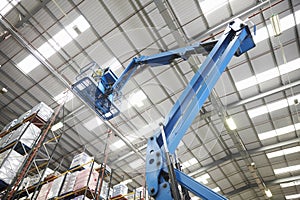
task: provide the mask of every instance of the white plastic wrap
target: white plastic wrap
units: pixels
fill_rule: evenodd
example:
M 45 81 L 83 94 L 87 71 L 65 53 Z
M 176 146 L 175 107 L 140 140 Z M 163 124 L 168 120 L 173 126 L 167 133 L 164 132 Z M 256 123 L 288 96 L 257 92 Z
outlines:
M 9 130 L 9 129 L 17 124 L 17 119 L 15 119 L 13 120 L 5 126 L 4 127 L 1 132 L 1 133 L 6 131 Z
M 49 200 L 50 199 L 58 196 L 59 194 L 59 192 L 63 184 L 64 178 L 64 176 L 61 176 L 59 177 L 53 181 L 53 183 L 50 191 L 48 195 Z
M 47 122 L 51 117 L 54 111 L 50 107 L 45 104 L 45 103 L 42 102 L 38 104 L 32 108 L 30 114 L 29 112 L 29 116 L 33 114 L 38 113 L 37 115 L 44 121 Z
M 24 120 L 30 116 L 31 110 L 30 110 L 26 112 L 20 116 L 17 120 L 17 124 L 22 123 L 23 123 L 23 119 Z
M 0 139 L 0 148 L 3 148 L 9 144 L 9 142 L 10 138 L 15 131 L 13 131 L 7 134 L 3 137 Z
M 68 173 L 66 174 L 66 178 L 65 180 L 60 194 L 62 195 L 70 192 L 74 190 L 74 186 L 76 181 L 76 179 L 78 172 L 74 172 L 72 173 Z
M 70 169 L 77 166 L 83 165 L 89 162 L 94 158 L 92 157 L 91 157 L 84 152 L 81 153 L 76 155 L 75 155 L 70 166 Z M 85 168 L 89 167 L 91 165 L 84 165 L 86 166 L 82 166 Z
M 39 194 L 38 195 L 37 200 L 46 200 L 48 199 L 48 195 L 53 184 L 53 182 L 49 182 L 49 183 L 44 184 L 40 190 Z
M 13 150 L 9 149 L 8 150 L 0 154 L 0 179 L 6 183 L 7 184 L 11 184 L 17 173 L 23 162 L 25 158 L 25 157 Z
M 113 192 L 112 197 L 115 197 L 119 195 L 126 195 L 128 192 L 128 187 L 124 184 L 117 184 L 119 185 L 115 185 L 113 188 Z
M 85 195 L 82 195 L 78 196 L 72 199 L 73 200 L 90 200 L 90 198 L 83 196 Z
M 11 136 L 9 140 L 9 143 L 11 143 L 19 139 L 19 141 L 31 149 L 34 144 L 36 140 L 39 136 L 41 132 L 41 131 L 38 127 L 33 124 L 29 122 L 26 122 L 17 129 L 12 133 L 11 132 Z

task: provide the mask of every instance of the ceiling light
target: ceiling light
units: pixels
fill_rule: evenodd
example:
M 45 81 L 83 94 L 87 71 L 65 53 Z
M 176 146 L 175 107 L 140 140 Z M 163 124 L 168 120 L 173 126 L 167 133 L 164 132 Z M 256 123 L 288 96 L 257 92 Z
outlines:
M 293 195 L 288 195 L 284 197 L 288 200 L 291 199 L 299 199 L 300 198 L 300 194 L 295 194 Z
M 276 175 L 286 173 L 292 172 L 300 170 L 300 165 L 293 165 L 295 166 L 291 166 L 275 169 L 274 168 L 274 172 Z
M 63 123 L 61 122 L 59 122 L 57 123 L 51 127 L 51 131 L 53 131 L 53 132 L 63 127 Z
M 297 181 L 294 181 L 286 183 L 281 183 L 280 186 L 282 188 L 290 187 L 300 185 L 300 180 L 295 180 Z
M 273 14 L 270 18 L 270 19 L 272 26 L 274 34 L 274 36 L 277 36 L 281 34 L 281 29 L 280 22 L 278 14 L 274 15 Z
M 237 128 L 237 127 L 232 117 L 228 117 L 230 118 L 226 118 L 226 122 L 230 130 L 236 130 Z
M 8 92 L 8 90 L 7 89 L 3 87 L 0 92 L 0 94 L 3 94 Z
M 272 193 L 271 193 L 270 189 L 265 189 L 265 193 L 268 198 L 271 198 L 272 197 Z

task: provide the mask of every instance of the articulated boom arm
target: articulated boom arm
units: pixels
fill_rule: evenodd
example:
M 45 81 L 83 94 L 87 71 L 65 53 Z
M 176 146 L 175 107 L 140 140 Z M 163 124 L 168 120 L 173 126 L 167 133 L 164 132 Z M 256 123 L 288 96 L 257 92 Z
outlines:
M 92 63 L 82 69 L 80 74 L 77 78 L 77 82 L 72 86 L 73 90 L 86 102 L 89 104 L 102 119 L 108 120 L 118 115 L 120 111 L 114 103 L 120 96 L 121 91 L 124 86 L 141 65 L 157 66 L 169 64 L 175 59 L 179 58 L 186 59 L 192 54 L 205 54 L 208 50 L 210 52 L 206 59 L 187 86 L 161 125 L 161 131 L 156 134 L 148 140 L 146 163 L 146 178 L 149 194 L 156 199 L 163 200 L 181 199 L 180 195 L 178 191 L 177 183 L 184 187 L 183 191 L 187 190 L 204 199 L 220 200 L 225 198 L 197 182 L 177 169 L 174 169 L 169 156 L 174 153 L 179 143 L 197 115 L 219 78 L 234 55 L 238 56 L 247 51 L 255 46 L 248 26 L 240 20 L 236 19 L 229 24 L 222 36 L 217 43 L 213 42 L 207 43 L 197 43 L 190 46 L 169 51 L 150 56 L 142 56 L 138 58 L 134 58 L 119 78 L 109 69 L 102 70 L 96 63 Z
M 166 117 L 164 122 L 161 126 L 161 131 L 157 134 L 148 140 L 146 163 L 146 178 L 149 194 L 159 200 L 174 199 L 178 199 L 177 182 L 185 188 L 203 199 L 211 199 L 216 200 L 225 198 L 202 185 L 180 171 L 169 166 L 171 164 L 169 160 L 169 154 L 174 154 L 179 143 L 197 115 L 210 93 L 231 59 L 236 53 L 237 57 L 255 46 L 248 26 L 240 20 L 236 19 L 230 23 L 224 33 L 205 60 L 169 113 Z

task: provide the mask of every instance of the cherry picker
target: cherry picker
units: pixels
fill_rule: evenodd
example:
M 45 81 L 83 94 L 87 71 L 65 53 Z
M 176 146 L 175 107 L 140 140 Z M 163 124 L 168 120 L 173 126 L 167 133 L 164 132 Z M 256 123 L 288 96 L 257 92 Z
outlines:
M 186 60 L 191 54 L 202 54 L 209 50 L 210 52 L 207 57 L 186 87 L 168 114 L 165 118 L 164 122 L 160 124 L 160 130 L 148 139 L 146 157 L 146 179 L 148 191 L 151 196 L 158 200 L 185 199 L 189 199 L 186 190 L 203 199 L 216 200 L 222 200 L 227 199 L 191 178 L 178 169 L 174 169 L 171 158 L 187 130 L 191 125 L 215 85 L 233 56 L 239 56 L 245 52 L 255 47 L 255 45 L 248 25 L 238 18 L 229 23 L 223 34 L 216 42 L 202 43 L 197 43 L 186 47 L 168 51 L 153 55 L 134 58 L 120 76 L 119 79 L 109 68 L 105 69 L 99 68 L 96 63 L 92 63 L 81 70 L 81 72 L 72 88 L 83 100 L 88 103 L 103 120 L 110 120 L 121 112 L 115 104 L 116 100 L 120 99 L 122 89 L 137 70 L 137 69 L 146 65 L 153 67 L 169 64 L 174 60 L 180 58 Z M 182 186 L 182 194 L 179 193 L 178 184 Z

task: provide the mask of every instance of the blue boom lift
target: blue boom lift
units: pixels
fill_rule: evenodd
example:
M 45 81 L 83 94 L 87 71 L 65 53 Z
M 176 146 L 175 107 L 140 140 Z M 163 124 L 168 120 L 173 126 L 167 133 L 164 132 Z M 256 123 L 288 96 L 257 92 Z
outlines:
M 179 143 L 197 115 L 219 78 L 234 55 L 238 56 L 242 54 L 255 46 L 251 33 L 247 24 L 239 19 L 235 19 L 228 25 L 223 34 L 216 43 L 197 43 L 190 46 L 169 51 L 150 56 L 143 56 L 134 58 L 119 78 L 109 69 L 102 69 L 93 62 L 82 70 L 72 88 L 83 100 L 89 104 L 102 119 L 107 120 L 111 119 L 120 113 L 119 108 L 113 103 L 120 98 L 122 89 L 127 82 L 133 75 L 141 65 L 156 66 L 170 64 L 174 59 L 181 58 L 186 59 L 192 54 L 203 54 L 208 50 L 210 52 L 205 60 L 188 85 L 165 118 L 164 122 L 160 124 L 160 130 L 153 136 L 148 139 L 146 158 L 146 180 L 149 194 L 157 200 L 186 199 L 190 199 L 187 190 L 203 199 L 216 200 L 227 199 L 191 178 L 178 169 L 174 169 L 170 156 L 174 154 Z M 181 194 L 179 193 L 178 184 L 182 186 Z

